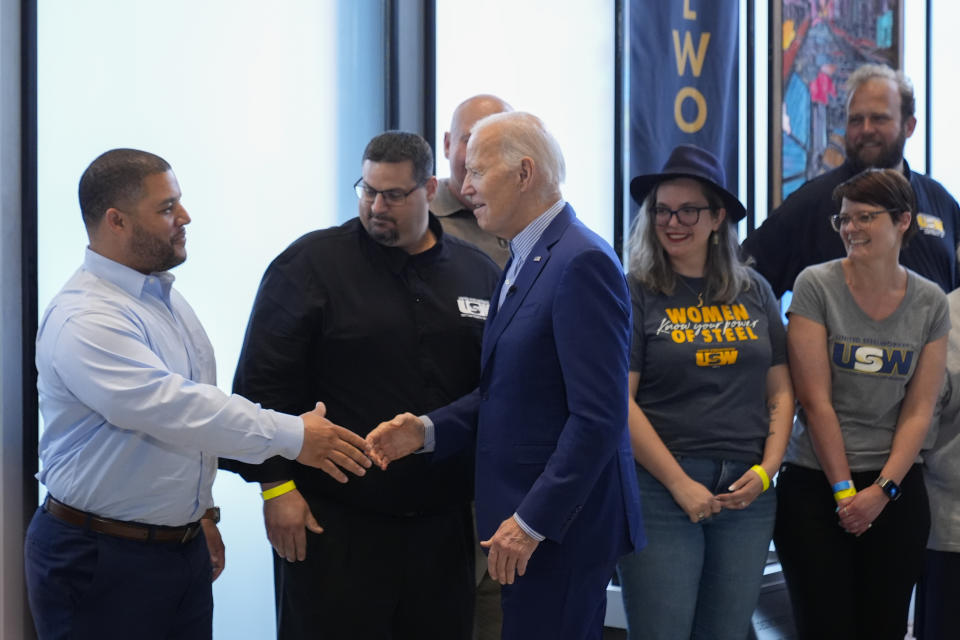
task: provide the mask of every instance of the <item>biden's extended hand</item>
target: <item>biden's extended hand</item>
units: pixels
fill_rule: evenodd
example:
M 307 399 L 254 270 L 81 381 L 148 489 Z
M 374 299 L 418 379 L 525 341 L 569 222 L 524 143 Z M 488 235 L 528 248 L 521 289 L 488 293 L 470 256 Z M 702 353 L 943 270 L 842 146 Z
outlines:
M 488 571 L 492 579 L 497 581 L 501 584 L 513 584 L 515 577 L 524 575 L 529 560 L 539 543 L 522 529 L 512 516 L 503 521 L 498 529 L 490 539 L 480 542 L 481 546 L 489 550 L 488 555 Z
M 424 443 L 425 426 L 422 420 L 410 413 L 402 413 L 388 421 L 380 423 L 377 427 L 368 434 L 366 440 L 370 447 L 370 454 L 378 465 L 385 470 L 390 462 L 406 456 L 422 448 Z
M 366 454 L 368 447 L 366 441 L 360 436 L 349 430 L 334 424 L 325 418 L 325 405 L 319 401 L 313 410 L 300 416 L 304 424 L 304 438 L 302 448 L 296 459 L 300 463 L 321 469 L 339 482 L 344 483 L 348 480 L 341 468 L 359 476 L 363 476 L 372 463 Z

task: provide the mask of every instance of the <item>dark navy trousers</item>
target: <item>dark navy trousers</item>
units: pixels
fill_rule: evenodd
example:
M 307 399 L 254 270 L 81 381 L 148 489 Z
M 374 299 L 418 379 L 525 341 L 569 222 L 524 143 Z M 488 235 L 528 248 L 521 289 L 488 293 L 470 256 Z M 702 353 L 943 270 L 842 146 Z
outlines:
M 210 558 L 202 533 L 186 544 L 145 542 L 122 539 L 94 532 L 61 521 L 39 507 L 31 521 L 25 541 L 25 569 L 29 603 L 40 640 L 68 639 L 209 640 L 212 636 L 212 616 L 213 608 Z

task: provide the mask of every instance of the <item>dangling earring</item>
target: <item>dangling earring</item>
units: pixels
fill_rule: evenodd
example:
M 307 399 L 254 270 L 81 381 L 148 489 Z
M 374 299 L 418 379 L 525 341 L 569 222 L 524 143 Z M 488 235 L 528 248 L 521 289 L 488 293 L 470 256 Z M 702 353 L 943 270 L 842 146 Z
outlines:
M 716 231 L 712 231 L 711 234 L 711 243 L 715 246 L 719 245 L 719 240 L 718 235 Z

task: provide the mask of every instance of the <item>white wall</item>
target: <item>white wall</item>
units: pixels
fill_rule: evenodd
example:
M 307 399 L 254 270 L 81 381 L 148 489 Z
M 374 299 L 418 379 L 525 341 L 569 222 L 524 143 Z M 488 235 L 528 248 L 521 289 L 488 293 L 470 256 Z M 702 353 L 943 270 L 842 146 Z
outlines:
M 909 0 L 905 2 L 904 21 L 904 43 L 903 70 L 905 74 L 913 83 L 915 92 L 917 125 L 913 134 L 906 144 L 904 151 L 904 155 L 912 170 L 922 173 L 927 172 L 926 159 L 926 136 L 930 123 L 926 122 L 926 45 L 927 41 L 926 24 L 926 7 L 928 0 Z M 947 0 L 930 0 L 935 8 L 949 3 L 952 9 L 954 3 Z M 943 133 L 938 130 L 937 135 Z
M 956 125 L 956 107 L 960 102 L 960 87 L 957 83 L 955 69 L 957 48 L 956 43 L 957 34 L 960 29 L 960 4 L 950 0 L 936 0 L 933 5 L 932 26 L 932 98 L 933 110 L 931 126 L 934 134 L 931 143 L 931 175 L 943 184 L 955 198 L 960 198 L 960 156 L 957 152 L 960 147 L 960 129 Z
M 442 154 L 443 133 L 448 130 L 454 108 L 465 98 L 481 93 L 492 93 L 508 101 L 515 109 L 530 112 L 541 118 L 560 144 L 566 163 L 567 179 L 561 190 L 582 221 L 608 241 L 613 241 L 614 47 L 614 0 L 592 0 L 585 2 L 546 0 L 476 0 L 469 2 L 437 2 L 437 116 L 438 176 L 449 176 L 449 168 Z

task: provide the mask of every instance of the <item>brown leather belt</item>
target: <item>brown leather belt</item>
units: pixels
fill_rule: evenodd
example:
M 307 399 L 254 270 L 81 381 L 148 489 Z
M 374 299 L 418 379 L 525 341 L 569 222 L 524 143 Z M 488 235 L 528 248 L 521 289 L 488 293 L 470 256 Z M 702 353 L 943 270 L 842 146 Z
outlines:
M 67 523 L 88 529 L 92 531 L 120 538 L 147 542 L 174 543 L 184 544 L 194 539 L 200 531 L 200 523 L 196 522 L 180 527 L 153 525 L 102 518 L 73 508 L 48 495 L 43 505 L 46 511 L 55 517 Z

